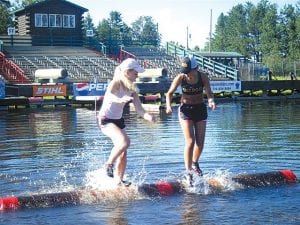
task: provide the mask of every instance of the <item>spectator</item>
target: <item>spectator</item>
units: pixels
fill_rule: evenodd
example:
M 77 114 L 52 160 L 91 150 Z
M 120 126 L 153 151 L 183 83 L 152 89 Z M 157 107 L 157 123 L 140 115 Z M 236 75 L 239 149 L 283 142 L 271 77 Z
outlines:
M 296 75 L 295 76 L 294 72 L 290 72 L 290 76 L 291 80 L 297 80 Z

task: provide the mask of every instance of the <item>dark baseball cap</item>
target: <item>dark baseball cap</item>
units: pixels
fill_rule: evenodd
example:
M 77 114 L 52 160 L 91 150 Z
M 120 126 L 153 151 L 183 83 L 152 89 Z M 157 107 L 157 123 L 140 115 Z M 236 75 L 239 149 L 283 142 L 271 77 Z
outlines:
M 198 64 L 195 58 L 193 57 L 195 56 L 188 56 L 184 57 L 181 61 L 181 67 L 180 72 L 183 73 L 187 74 L 188 73 L 193 69 L 197 68 L 198 66 Z

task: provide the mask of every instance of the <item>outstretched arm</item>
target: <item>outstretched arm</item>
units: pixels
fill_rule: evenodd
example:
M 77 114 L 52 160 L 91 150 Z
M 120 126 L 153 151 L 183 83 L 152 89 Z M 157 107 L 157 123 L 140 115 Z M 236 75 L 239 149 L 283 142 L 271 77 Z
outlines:
M 142 106 L 141 102 L 137 93 L 133 93 L 132 95 L 133 99 L 132 102 L 135 108 L 135 109 L 139 116 L 143 117 L 144 119 L 151 122 L 155 122 L 155 117 L 144 110 L 143 106 Z
M 206 96 L 207 94 L 208 102 L 208 106 L 214 110 L 216 107 L 216 105 L 214 101 L 214 97 L 213 93 L 211 89 L 210 82 L 208 77 L 206 73 L 202 74 L 202 78 L 205 90 Z
M 166 94 L 166 112 L 167 114 L 172 113 L 172 106 L 171 108 L 172 99 L 173 95 L 177 88 L 180 84 L 181 83 L 183 74 L 179 74 L 179 75 L 175 77 L 167 93 Z

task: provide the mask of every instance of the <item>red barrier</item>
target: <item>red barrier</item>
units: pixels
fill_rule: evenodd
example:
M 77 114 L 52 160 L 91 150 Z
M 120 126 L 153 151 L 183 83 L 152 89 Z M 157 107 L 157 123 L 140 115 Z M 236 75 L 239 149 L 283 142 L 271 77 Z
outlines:
M 11 82 L 20 83 L 28 83 L 30 82 L 28 78 L 25 76 L 25 72 L 16 64 L 12 61 L 7 59 L 4 53 L 0 52 L 1 70 L 0 72 L 4 75 L 5 79 Z

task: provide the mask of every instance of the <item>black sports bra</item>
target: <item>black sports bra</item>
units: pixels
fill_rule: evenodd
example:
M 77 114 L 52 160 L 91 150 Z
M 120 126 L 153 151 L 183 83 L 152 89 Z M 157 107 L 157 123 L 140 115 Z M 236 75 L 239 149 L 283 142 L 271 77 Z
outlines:
M 181 83 L 182 93 L 188 95 L 193 95 L 202 94 L 203 92 L 203 85 L 204 87 L 202 80 L 200 72 L 198 70 L 197 76 L 198 74 L 198 82 L 194 84 L 189 84 L 186 79 L 186 76 L 184 76 Z

